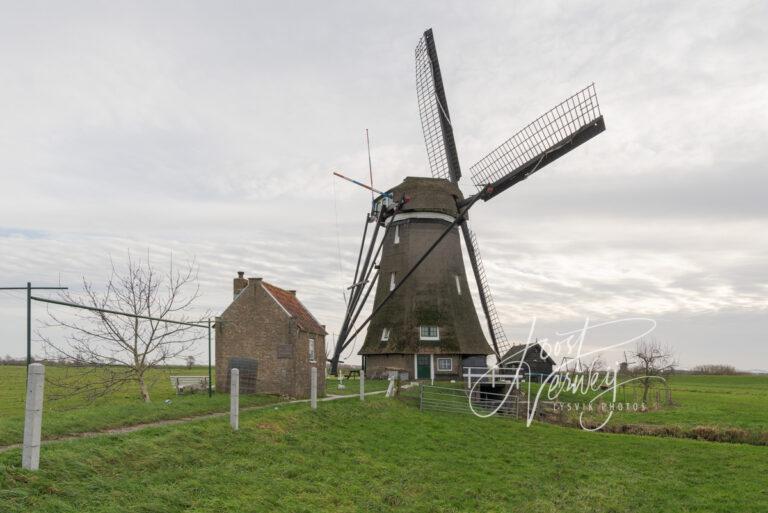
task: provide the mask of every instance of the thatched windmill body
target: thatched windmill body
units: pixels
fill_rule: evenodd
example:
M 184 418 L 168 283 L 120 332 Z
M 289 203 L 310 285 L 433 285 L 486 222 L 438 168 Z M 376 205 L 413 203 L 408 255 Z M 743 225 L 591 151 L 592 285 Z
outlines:
M 341 355 L 364 329 L 368 328 L 361 350 L 368 375 L 379 375 L 390 369 L 400 369 L 419 379 L 459 378 L 464 367 L 482 367 L 488 354 L 503 355 L 509 346 L 495 309 L 475 237 L 467 221 L 468 210 L 480 200 L 487 201 L 603 131 L 605 126 L 592 84 L 538 118 L 471 167 L 472 181 L 478 191 L 465 198 L 458 185 L 462 175 L 433 36 L 429 28 L 416 46 L 416 79 L 418 103 L 432 177 L 408 177 L 400 184 L 379 194 L 366 220 L 356 268 L 347 303 L 347 308 L 331 362 L 331 373 L 336 373 Z M 491 343 L 486 341 L 470 292 L 461 246 L 462 239 L 470 261 Z M 367 300 L 375 287 L 372 312 L 363 321 L 358 322 Z

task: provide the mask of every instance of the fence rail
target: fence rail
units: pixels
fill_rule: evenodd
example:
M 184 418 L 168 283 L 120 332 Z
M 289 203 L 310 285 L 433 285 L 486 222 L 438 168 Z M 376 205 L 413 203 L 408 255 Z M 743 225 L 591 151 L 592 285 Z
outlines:
M 524 419 L 530 414 L 531 402 L 528 397 L 517 390 L 513 390 L 509 394 L 483 391 L 478 388 L 472 389 L 443 387 L 430 385 L 420 385 L 419 398 L 420 411 L 435 411 L 451 413 L 485 415 L 493 413 L 498 416 Z M 540 418 L 554 411 L 555 403 L 550 401 L 540 401 L 536 406 L 536 416 Z

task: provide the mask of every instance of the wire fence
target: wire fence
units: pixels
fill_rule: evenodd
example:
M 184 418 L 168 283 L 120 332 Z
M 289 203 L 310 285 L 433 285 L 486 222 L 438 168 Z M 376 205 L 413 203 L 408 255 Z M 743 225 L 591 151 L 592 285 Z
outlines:
M 461 414 L 472 414 L 480 416 L 494 415 L 502 417 L 521 419 L 529 416 L 534 405 L 527 396 L 518 390 L 514 390 L 509 393 L 503 393 L 488 391 L 479 386 L 472 389 L 444 387 L 431 385 L 420 385 L 419 394 L 419 407 L 421 411 L 431 411 Z M 536 406 L 535 416 L 542 419 L 554 412 L 555 403 L 550 401 L 540 401 Z

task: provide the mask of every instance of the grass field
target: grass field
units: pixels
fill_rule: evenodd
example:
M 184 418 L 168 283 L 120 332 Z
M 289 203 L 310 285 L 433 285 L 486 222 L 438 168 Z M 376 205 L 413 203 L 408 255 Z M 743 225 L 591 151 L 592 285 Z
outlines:
M 164 420 L 168 420 L 216 412 L 226 412 L 229 408 L 229 395 L 218 393 L 209 398 L 207 393 L 177 395 L 170 382 L 170 375 L 207 375 L 207 367 L 198 367 L 190 369 L 183 367 L 172 367 L 154 370 L 149 377 L 151 403 L 146 404 L 138 400 L 138 393 L 134 386 L 127 386 L 117 392 L 91 402 L 80 396 L 61 399 L 52 399 L 59 391 L 54 384 L 66 373 L 74 370 L 48 365 L 46 369 L 46 395 L 43 420 L 43 439 L 52 439 L 84 432 L 95 431 Z M 23 366 L 2 365 L 0 372 L 0 446 L 21 443 L 23 432 L 26 370 Z M 329 378 L 326 382 L 326 393 L 337 395 L 359 394 L 359 380 L 344 380 L 345 390 L 339 390 L 335 379 Z M 281 399 L 275 396 L 253 395 L 242 394 L 240 401 L 242 407 L 256 406 L 277 402 Z M 387 382 L 382 380 L 367 380 L 366 391 L 386 390 Z
M 665 391 L 661 390 L 662 406 L 657 409 L 655 402 L 656 389 L 650 390 L 653 398 L 647 411 L 615 411 L 605 430 L 617 432 L 627 432 L 768 445 L 768 376 L 750 375 L 715 376 L 684 375 L 680 374 L 667 379 L 672 392 L 672 405 L 664 404 Z M 617 402 L 641 403 L 642 391 L 639 387 L 633 387 L 619 388 Z M 596 393 L 590 393 L 585 395 L 563 392 L 557 399 L 562 402 L 583 405 L 589 402 Z M 595 426 L 601 424 L 606 417 L 605 413 L 585 414 L 585 424 Z M 578 427 L 578 420 L 581 410 L 567 410 L 565 414 L 567 422 Z M 462 383 L 436 383 L 441 387 L 464 388 Z M 541 385 L 534 382 L 531 386 L 531 393 L 534 398 Z M 415 398 L 419 391 L 414 389 L 404 393 Z M 545 391 L 539 398 L 543 401 L 549 400 Z M 466 400 L 460 400 L 462 406 L 466 406 Z M 602 399 L 610 400 L 607 393 Z
M 748 375 L 720 376 L 678 375 L 669 378 L 674 406 L 639 414 L 627 414 L 628 417 L 637 416 L 642 418 L 642 422 L 654 424 L 677 425 L 681 427 L 690 427 L 704 425 L 723 427 L 735 427 L 758 431 L 768 431 L 768 376 Z
M 356 379 L 349 380 L 345 379 L 342 382 L 345 388 L 343 389 L 338 389 L 338 380 L 333 377 L 326 377 L 326 395 L 355 395 L 359 394 L 359 387 L 360 381 Z M 367 379 L 365 385 L 365 393 L 370 392 L 386 390 L 388 385 L 388 380 L 375 380 Z
M 610 422 L 610 426 L 635 425 L 662 426 L 673 429 L 683 435 L 694 431 L 710 430 L 715 437 L 724 430 L 735 432 L 734 437 L 739 440 L 768 444 L 768 376 L 749 375 L 715 376 L 685 375 L 681 374 L 668 377 L 667 383 L 671 389 L 672 405 L 663 404 L 660 408 L 655 407 L 655 394 L 658 389 L 652 390 L 653 399 L 647 411 L 624 411 L 615 413 Z M 639 387 L 619 389 L 617 402 L 641 402 L 642 392 Z M 583 395 L 563 394 L 561 400 L 587 402 Z M 660 389 L 662 404 L 666 393 Z M 599 419 L 605 418 L 602 414 L 595 417 Z
M 634 424 L 665 426 L 686 430 L 702 427 L 742 429 L 768 440 L 768 376 L 711 376 L 677 375 L 669 378 L 674 405 L 643 412 L 629 412 L 615 413 L 610 425 Z M 155 370 L 150 377 L 152 403 L 145 404 L 137 400 L 137 392 L 131 386 L 91 403 L 82 398 L 51 400 L 51 396 L 57 393 L 54 385 L 47 383 L 43 434 L 43 438 L 54 438 L 85 432 L 224 411 L 229 408 L 229 394 L 216 394 L 210 399 L 203 393 L 176 396 L 168 376 L 182 374 L 205 375 L 208 369 L 204 367 L 189 369 L 180 367 Z M 21 442 L 23 429 L 25 368 L 20 366 L 0 366 L 0 446 Z M 359 393 L 359 379 L 344 380 L 345 390 L 338 390 L 338 380 L 328 377 L 326 384 L 326 395 L 354 395 Z M 267 404 L 280 400 L 272 396 L 242 395 L 241 402 L 243 407 Z M 386 380 L 367 380 L 365 390 L 369 392 L 386 389 Z M 64 371 L 60 367 L 48 366 L 46 370 L 47 376 L 55 381 Z M 619 401 L 640 399 L 629 390 L 619 392 Z M 585 397 L 564 393 L 561 399 L 567 401 L 585 401 Z M 440 386 L 451 386 L 445 382 Z M 463 386 L 458 382 L 452 386 Z
M 159 369 L 152 372 L 149 379 L 152 403 L 143 403 L 138 398 L 138 392 L 131 386 L 91 402 L 81 397 L 54 400 L 50 398 L 58 393 L 53 383 L 46 382 L 43 421 L 43 439 L 49 439 L 84 432 L 93 431 L 216 412 L 229 411 L 229 394 L 215 394 L 210 398 L 204 393 L 188 394 L 177 396 L 170 382 L 170 375 L 207 375 L 207 368 L 179 368 Z M 26 370 L 24 366 L 0 366 L 0 446 L 21 442 L 23 433 Z M 243 407 L 275 402 L 280 398 L 268 396 L 243 395 L 240 402 Z M 55 366 L 46 366 L 46 379 L 55 379 L 62 376 L 65 370 Z M 164 402 L 170 398 L 170 405 Z
M 423 512 L 479 511 L 596 512 L 763 512 L 768 510 L 768 447 L 663 438 L 593 433 L 538 423 L 527 429 L 518 421 L 436 413 L 421 413 L 411 405 L 375 396 L 362 403 L 355 399 L 321 403 L 318 411 L 312 412 L 304 403 L 242 413 L 240 432 L 231 432 L 225 419 L 212 419 L 118 435 L 64 442 L 44 447 L 40 472 L 20 471 L 18 449 L 0 455 L 0 512 L 164 512 L 275 511 L 298 512 L 406 511 Z

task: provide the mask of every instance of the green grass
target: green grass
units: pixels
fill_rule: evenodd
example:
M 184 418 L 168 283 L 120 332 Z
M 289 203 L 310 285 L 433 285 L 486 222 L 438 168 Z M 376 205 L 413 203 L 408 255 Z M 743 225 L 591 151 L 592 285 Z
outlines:
M 676 375 L 668 378 L 667 382 L 672 392 L 672 405 L 662 404 L 661 408 L 655 408 L 657 388 L 651 391 L 652 399 L 649 410 L 644 412 L 627 411 L 614 413 L 610 425 L 635 424 L 643 424 L 657 426 L 666 426 L 684 430 L 705 426 L 718 429 L 738 429 L 757 434 L 768 435 L 768 376 L 746 375 L 722 376 Z M 619 387 L 617 401 L 621 402 L 640 403 L 642 398 L 642 390 L 638 387 L 629 387 L 625 390 Z M 561 400 L 587 402 L 587 398 L 564 393 Z M 664 404 L 664 393 L 662 389 L 661 397 Z
M 51 399 L 59 393 L 54 383 L 65 375 L 65 368 L 48 365 L 46 369 L 46 379 L 42 435 L 45 440 L 73 434 L 217 412 L 229 411 L 229 394 L 215 394 L 210 398 L 204 393 L 188 394 L 177 396 L 170 382 L 170 375 L 205 375 L 208 368 L 166 368 L 154 370 L 149 377 L 151 403 L 142 403 L 134 386 L 129 386 L 92 402 L 79 395 L 63 399 Z M 0 366 L 0 446 L 21 442 L 23 434 L 26 368 L 22 366 Z M 241 407 L 275 403 L 279 398 L 273 396 L 241 395 Z M 170 398 L 170 405 L 164 402 Z
M 673 405 L 664 404 L 665 393 L 663 389 L 652 388 L 648 411 L 615 411 L 606 427 L 607 431 L 638 433 L 768 445 L 768 376 L 747 375 L 725 376 L 676 375 L 667 379 L 671 388 Z M 642 390 L 639 386 L 633 387 L 619 387 L 617 403 L 641 403 Z M 565 391 L 556 399 L 565 403 L 585 405 L 594 397 L 595 393 L 582 394 Z M 607 413 L 587 413 L 584 418 L 587 425 L 597 426 L 603 423 Z M 578 427 L 578 420 L 581 410 L 566 410 L 564 420 Z M 441 383 L 435 385 L 442 387 L 464 387 L 459 383 Z M 531 393 L 534 398 L 541 385 L 532 382 Z M 417 398 L 418 390 L 413 388 L 403 394 Z M 661 407 L 656 407 L 656 390 L 660 390 Z M 546 392 L 540 395 L 540 401 L 549 401 Z M 455 401 L 466 404 L 466 400 L 458 396 Z M 601 398 L 607 401 L 611 400 L 608 393 Z M 620 382 L 627 378 L 620 377 Z
M 178 368 L 155 369 L 149 379 L 152 402 L 148 404 L 141 403 L 134 387 L 130 386 L 93 402 L 86 401 L 81 397 L 52 400 L 57 391 L 52 382 L 47 382 L 43 435 L 47 439 L 85 432 L 224 411 L 229 409 L 229 394 L 216 394 L 210 399 L 203 393 L 176 396 L 168 376 L 178 374 L 206 374 L 207 368 Z M 677 375 L 669 378 L 674 405 L 640 413 L 628 412 L 616 413 L 611 421 L 612 426 L 635 425 L 670 426 L 684 431 L 703 426 L 719 429 L 741 429 L 765 439 L 768 434 L 768 376 L 709 376 Z M 0 365 L 0 446 L 22 442 L 25 389 L 25 367 Z M 325 394 L 352 395 L 359 393 L 359 379 L 344 380 L 345 390 L 339 390 L 336 378 L 327 378 Z M 245 395 L 240 399 L 243 407 L 265 404 L 277 401 L 277 397 Z M 366 392 L 386 390 L 387 380 L 366 380 Z M 47 377 L 55 382 L 66 371 L 60 367 L 46 366 Z M 585 397 L 563 394 L 562 400 L 585 402 Z M 620 389 L 619 400 L 633 401 L 631 389 L 624 394 Z M 453 386 L 462 387 L 461 383 L 452 384 L 439 382 L 438 386 Z M 418 392 L 414 389 L 403 395 L 415 396 Z M 171 404 L 165 404 L 165 399 L 171 399 Z
M 651 411 L 645 413 L 627 415 L 641 417 L 644 423 L 654 424 L 677 425 L 681 427 L 691 427 L 701 425 L 708 425 L 720 427 L 736 427 L 756 431 L 768 431 L 768 376 L 714 376 L 678 375 L 670 378 L 669 382 L 672 389 L 672 399 L 675 406 Z
M 43 448 L 40 472 L 21 471 L 19 450 L 0 454 L 0 512 L 169 512 L 268 511 L 307 512 L 325 511 L 492 512 L 524 511 L 549 512 L 762 512 L 768 510 L 768 492 L 764 478 L 768 471 L 768 447 L 704 442 L 678 439 L 592 433 L 539 423 L 527 429 L 522 422 L 494 418 L 482 420 L 471 416 L 420 412 L 411 406 L 376 396 L 362 403 L 354 399 L 322 403 L 315 413 L 303 404 L 242 413 L 240 432 L 231 432 L 225 419 L 219 418 L 125 434 L 57 443 Z
M 343 380 L 344 389 L 338 389 L 338 379 L 334 377 L 326 377 L 326 395 L 355 395 L 359 394 L 359 387 L 360 381 L 357 379 L 350 380 L 346 379 Z M 377 391 L 386 390 L 388 385 L 388 380 L 382 379 L 372 380 L 374 379 L 366 379 L 365 386 L 365 393 Z

